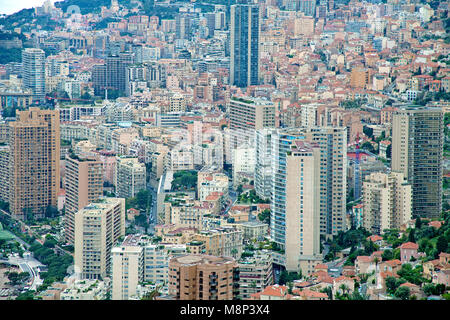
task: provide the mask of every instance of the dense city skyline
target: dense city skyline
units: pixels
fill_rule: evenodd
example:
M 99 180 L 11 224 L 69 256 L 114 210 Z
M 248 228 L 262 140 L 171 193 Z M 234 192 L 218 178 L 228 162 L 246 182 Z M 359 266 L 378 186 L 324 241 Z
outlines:
M 285 300 L 450 300 L 450 1 L 420 0 L 217 0 L 210 2 L 178 0 L 67 0 L 55 3 L 49 0 L 31 4 L 22 2 L 13 8 L 0 0 L 0 12 L 14 12 L 0 18 L 0 300 L 229 300 L 250 301 Z

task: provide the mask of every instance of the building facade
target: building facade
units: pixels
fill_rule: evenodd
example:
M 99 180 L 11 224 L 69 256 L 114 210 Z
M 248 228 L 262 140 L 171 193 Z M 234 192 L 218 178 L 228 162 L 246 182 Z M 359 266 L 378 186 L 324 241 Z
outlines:
M 412 186 L 412 213 L 413 217 L 435 218 L 440 216 L 442 211 L 442 199 L 443 189 L 442 185 L 443 163 L 443 151 L 444 133 L 443 113 L 441 108 L 437 108 L 414 106 L 400 107 L 393 115 L 392 142 L 392 171 L 403 173 L 405 177 Z
M 230 11 L 230 73 L 230 83 L 239 87 L 246 87 L 250 85 L 257 85 L 259 81 L 259 49 L 260 27 L 260 17 L 259 6 L 255 4 L 237 4 L 231 6 Z
M 112 257 L 111 251 L 115 242 L 121 237 L 125 235 L 125 199 L 121 198 L 102 198 L 78 211 L 75 215 L 75 242 L 74 246 L 75 250 L 74 256 L 75 272 L 79 273 L 81 279 L 103 279 L 111 274 Z
M 74 217 L 76 212 L 103 196 L 103 162 L 92 157 L 78 156 L 74 154 L 67 154 L 65 161 L 65 190 L 66 194 L 65 203 L 65 241 L 72 244 L 74 243 Z
M 169 294 L 178 300 L 232 300 L 236 298 L 239 292 L 238 288 L 239 274 L 236 261 L 232 258 L 206 255 L 193 255 L 191 254 L 171 259 L 169 263 Z
M 58 110 L 41 110 L 37 108 L 31 108 L 25 111 L 18 111 L 16 121 L 10 123 L 10 135 L 9 139 L 10 153 L 10 172 L 9 179 L 10 193 L 9 197 L 10 211 L 14 217 L 23 220 L 33 217 L 38 218 L 43 218 L 49 206 L 57 207 L 57 197 L 60 187 L 60 127 Z

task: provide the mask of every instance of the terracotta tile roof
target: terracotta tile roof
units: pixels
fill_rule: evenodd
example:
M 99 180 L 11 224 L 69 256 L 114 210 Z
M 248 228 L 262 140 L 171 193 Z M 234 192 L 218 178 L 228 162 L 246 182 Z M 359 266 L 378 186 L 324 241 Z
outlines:
M 314 267 L 317 271 L 317 269 L 328 269 L 328 266 L 325 264 L 318 264 Z
M 384 272 L 383 270 L 381 273 L 380 271 L 380 276 L 384 279 L 388 277 L 393 277 L 398 278 L 399 276 L 397 274 L 387 271 Z
M 339 277 L 334 279 L 334 283 L 337 283 L 343 281 L 352 281 L 354 280 L 350 278 L 345 276 L 341 276 Z
M 395 260 L 391 260 L 385 261 L 385 263 L 391 266 L 394 266 L 401 265 L 401 261 L 397 259 L 393 259 Z
M 442 226 L 443 222 L 444 221 L 430 221 L 428 225 L 439 229 Z
M 415 288 L 419 288 L 417 285 L 407 282 L 402 284 L 401 283 L 400 287 L 404 287 Z
M 261 293 L 261 295 L 274 296 L 281 297 L 285 297 L 287 294 L 288 287 L 287 286 L 279 285 L 273 285 L 265 288 Z
M 312 285 L 312 283 L 307 281 L 298 282 L 294 281 L 294 286 L 298 288 L 302 288 L 307 287 Z
M 377 235 L 373 235 L 368 237 L 367 236 L 367 240 L 369 240 L 373 242 L 379 241 L 384 239 L 381 236 Z M 385 141 L 380 141 L 383 142 Z
M 372 262 L 372 260 L 370 256 L 357 256 L 356 260 L 359 262 L 365 263 L 370 262 Z
M 417 250 L 419 246 L 418 245 L 418 244 L 411 242 L 407 242 L 403 244 L 400 247 L 400 249 L 413 249 Z
M 309 289 L 305 289 L 301 290 L 299 289 L 295 289 L 294 288 L 293 293 L 307 298 L 321 298 L 328 299 L 328 295 L 325 293 L 314 291 Z

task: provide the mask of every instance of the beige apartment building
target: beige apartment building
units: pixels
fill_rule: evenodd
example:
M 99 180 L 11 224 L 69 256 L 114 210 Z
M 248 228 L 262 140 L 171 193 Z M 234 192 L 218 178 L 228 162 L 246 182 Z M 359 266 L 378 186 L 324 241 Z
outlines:
M 75 271 L 80 274 L 82 279 L 102 279 L 109 275 L 111 270 L 111 251 L 114 244 L 119 238 L 125 235 L 125 199 L 121 198 L 102 198 L 78 211 L 75 215 L 75 250 L 74 257 Z
M 345 219 L 346 215 L 347 165 L 347 128 L 343 127 L 311 127 L 306 130 L 305 134 L 306 140 L 312 143 L 316 143 L 320 146 L 322 157 L 320 161 L 321 165 L 320 184 L 320 233 L 328 237 L 335 235 L 340 231 L 346 231 L 349 227 L 346 223 Z
M 312 17 L 305 16 L 303 17 L 295 18 L 294 21 L 294 27 L 293 34 L 294 32 L 294 37 L 299 37 L 302 35 L 309 36 L 313 34 L 314 32 L 314 25 L 315 19 Z
M 232 300 L 238 296 L 238 285 L 239 275 L 236 261 L 232 258 L 207 255 L 195 255 L 191 254 L 171 259 L 169 263 L 169 294 L 178 300 Z
M 65 238 L 68 243 L 74 243 L 74 230 L 75 224 L 74 217 L 76 212 L 103 196 L 103 163 L 95 158 L 86 156 L 78 156 L 74 154 L 67 154 L 65 161 L 65 190 L 66 194 L 65 211 Z
M 232 143 L 232 149 L 246 142 L 252 142 L 255 132 L 253 131 L 264 128 L 271 128 L 278 127 L 276 116 L 276 107 L 272 102 L 268 100 L 245 97 L 232 97 L 230 100 L 229 114 L 230 120 L 230 128 Z
M 124 198 L 129 198 L 133 197 L 141 190 L 146 190 L 146 168 L 144 163 L 140 163 L 137 158 L 118 157 L 116 165 L 115 181 L 116 191 L 116 196 Z
M 321 156 L 319 144 L 311 143 L 307 143 L 300 141 L 296 141 L 287 155 L 286 160 L 286 196 L 287 200 L 286 207 L 286 239 L 285 244 L 286 270 L 297 272 L 301 269 L 304 274 L 312 273 L 316 261 L 321 261 L 320 248 L 320 175 Z
M 9 181 L 10 191 L 9 199 L 10 209 L 13 217 L 23 220 L 32 217 L 37 218 L 44 217 L 48 206 L 57 206 L 57 197 L 60 187 L 60 126 L 58 110 L 43 110 L 33 107 L 25 111 L 17 111 L 16 121 L 10 123 L 10 135 L 9 139 L 11 168 Z
M 350 79 L 350 86 L 353 88 L 365 88 L 366 84 L 369 82 L 367 70 L 362 68 L 355 68 L 351 70 Z
M 200 232 L 194 236 L 194 240 L 202 242 L 205 246 L 205 250 L 206 254 L 218 256 L 223 256 L 232 257 L 236 259 L 240 257 L 242 253 L 243 247 L 243 231 L 236 228 L 230 227 L 222 227 Z
M 1 146 L 0 147 L 0 200 L 6 202 L 10 201 L 9 200 L 10 188 L 9 181 L 10 169 L 11 171 L 10 164 L 10 147 L 7 145 L 3 145 Z
M 364 228 L 372 233 L 378 234 L 382 234 L 385 229 L 399 229 L 401 225 L 406 223 L 411 220 L 411 205 L 412 201 L 411 197 L 412 193 L 411 185 L 407 181 L 402 173 L 393 172 L 389 174 L 379 172 L 368 175 L 363 183 L 363 201 L 364 205 L 363 224 Z
M 211 211 L 206 207 L 202 205 L 202 202 L 195 200 L 190 197 L 186 195 L 182 196 L 171 195 L 167 195 L 164 204 L 165 208 L 165 221 L 176 226 L 178 228 L 186 228 L 184 227 L 194 228 L 198 230 L 203 230 L 203 216 L 211 213 Z

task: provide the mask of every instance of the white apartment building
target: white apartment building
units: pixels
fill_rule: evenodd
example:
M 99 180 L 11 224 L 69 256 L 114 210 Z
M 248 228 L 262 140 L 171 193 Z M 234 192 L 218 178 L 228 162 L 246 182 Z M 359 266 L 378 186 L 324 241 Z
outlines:
M 82 279 L 103 279 L 110 273 L 111 267 L 111 250 L 114 244 L 120 237 L 125 235 L 125 199 L 121 198 L 102 198 L 90 204 L 79 211 L 75 215 L 75 243 L 74 247 L 75 251 L 74 256 L 75 271 L 80 274 Z

